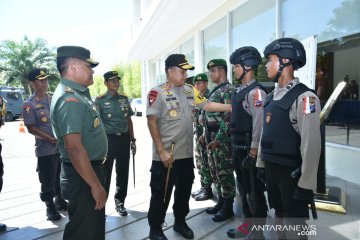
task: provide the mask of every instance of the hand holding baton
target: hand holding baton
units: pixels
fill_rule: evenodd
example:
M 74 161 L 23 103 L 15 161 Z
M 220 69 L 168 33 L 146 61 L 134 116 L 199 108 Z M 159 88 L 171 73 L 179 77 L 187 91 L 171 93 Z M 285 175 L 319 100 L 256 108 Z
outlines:
M 164 194 L 164 204 L 166 200 L 166 199 L 168 184 L 170 172 L 172 167 L 172 163 L 170 162 L 167 169 L 167 173 L 165 185 Z M 175 144 L 174 140 L 171 144 L 171 150 L 170 154 L 172 158 L 173 156 L 174 148 Z

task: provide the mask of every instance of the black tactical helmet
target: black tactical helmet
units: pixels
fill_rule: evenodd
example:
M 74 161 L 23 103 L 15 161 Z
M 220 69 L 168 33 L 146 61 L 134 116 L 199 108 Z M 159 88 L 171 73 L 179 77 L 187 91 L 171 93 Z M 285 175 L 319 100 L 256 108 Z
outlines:
M 262 61 L 261 55 L 260 54 L 257 49 L 251 46 L 247 46 L 239 48 L 232 53 L 230 57 L 230 63 L 233 64 L 237 64 L 244 65 L 249 67 L 256 68 L 259 66 Z
M 268 56 L 272 54 L 276 55 L 280 58 L 285 58 L 290 59 L 294 69 L 296 70 L 302 67 L 306 64 L 306 53 L 302 43 L 295 39 L 291 38 L 281 38 L 276 40 L 271 43 L 265 48 L 264 53 L 265 57 L 268 58 Z

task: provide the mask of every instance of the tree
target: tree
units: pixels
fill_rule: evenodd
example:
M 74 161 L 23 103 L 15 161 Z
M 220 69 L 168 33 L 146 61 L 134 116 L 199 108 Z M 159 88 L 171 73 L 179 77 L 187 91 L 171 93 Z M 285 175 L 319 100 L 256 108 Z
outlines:
M 48 69 L 50 74 L 49 81 L 50 92 L 56 86 L 59 81 L 59 75 L 56 70 L 56 65 L 55 56 L 56 58 L 55 50 L 47 48 L 47 42 L 43 39 L 39 38 L 32 41 L 25 35 L 24 39 L 19 43 L 12 40 L 5 40 L 0 45 L 0 72 L 4 77 L 5 83 L 13 86 L 22 85 L 28 96 L 31 92 L 27 79 L 27 75 L 30 70 L 34 68 L 38 68 L 42 67 Z
M 125 94 L 128 98 L 137 98 L 141 97 L 141 67 L 140 62 L 136 61 L 134 62 L 120 63 L 112 68 L 112 70 L 117 71 L 121 77 L 119 93 Z M 97 96 L 102 93 L 106 92 L 106 88 L 103 82 L 104 80 L 102 76 L 94 76 L 94 84 L 89 87 L 92 96 Z

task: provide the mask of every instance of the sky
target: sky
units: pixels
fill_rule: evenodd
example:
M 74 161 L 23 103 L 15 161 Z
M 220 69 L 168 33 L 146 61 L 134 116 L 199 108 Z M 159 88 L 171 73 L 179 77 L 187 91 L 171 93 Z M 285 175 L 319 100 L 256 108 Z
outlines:
M 0 41 L 7 40 L 13 40 L 19 42 L 23 39 L 25 35 L 31 40 L 38 38 L 42 38 L 47 41 L 48 47 L 52 47 L 56 48 L 64 45 L 75 45 L 85 47 L 91 51 L 91 57 L 101 63 L 94 70 L 96 74 L 102 74 L 126 58 L 126 52 L 124 46 L 129 35 L 131 24 L 131 0 L 63 0 L 59 1 L 51 0 L 0 0 Z

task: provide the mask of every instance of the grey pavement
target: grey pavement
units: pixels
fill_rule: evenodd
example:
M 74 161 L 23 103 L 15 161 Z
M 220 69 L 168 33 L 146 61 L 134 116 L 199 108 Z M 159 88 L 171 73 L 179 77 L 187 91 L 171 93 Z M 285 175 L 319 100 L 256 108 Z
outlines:
M 62 239 L 64 227 L 68 219 L 66 212 L 62 212 L 62 220 L 54 222 L 46 221 L 45 206 L 39 199 L 39 192 L 40 186 L 36 171 L 36 158 L 34 152 L 34 139 L 32 135 L 19 132 L 19 121 L 8 123 L 0 129 L 0 136 L 3 147 L 3 155 L 5 165 L 4 186 L 0 196 L 0 221 L 8 226 L 9 232 L 0 233 L 0 240 L 57 239 Z M 136 185 L 134 189 L 132 170 L 130 171 L 128 196 L 125 204 L 130 214 L 126 217 L 121 217 L 116 213 L 113 199 L 114 191 L 114 181 L 111 186 L 110 195 L 106 207 L 106 239 L 131 239 L 146 239 L 149 231 L 147 220 L 147 214 L 150 196 L 150 190 L 149 186 L 150 176 L 149 172 L 151 161 L 151 139 L 147 127 L 145 117 L 133 117 L 138 149 L 136 156 Z M 327 185 L 341 187 L 347 194 L 346 206 L 347 215 L 325 212 L 318 212 L 319 220 L 310 220 L 308 224 L 313 224 L 316 229 L 308 239 L 360 239 L 360 186 L 331 176 L 327 176 Z M 232 227 L 241 225 L 243 221 L 238 194 L 234 209 L 236 214 L 235 218 L 221 223 L 214 223 L 209 215 L 204 212 L 205 208 L 215 204 L 212 200 L 197 202 L 191 199 L 190 206 L 191 210 L 187 218 L 188 225 L 194 230 L 195 239 L 227 239 L 226 230 Z M 172 229 L 173 219 L 171 202 L 166 218 L 167 227 L 163 228 L 168 239 L 184 239 Z M 199 188 L 199 177 L 197 174 L 193 187 L 194 191 Z M 268 224 L 274 221 L 274 214 L 271 210 L 267 219 Z M 271 232 L 266 232 L 266 239 L 276 239 L 276 235 Z

